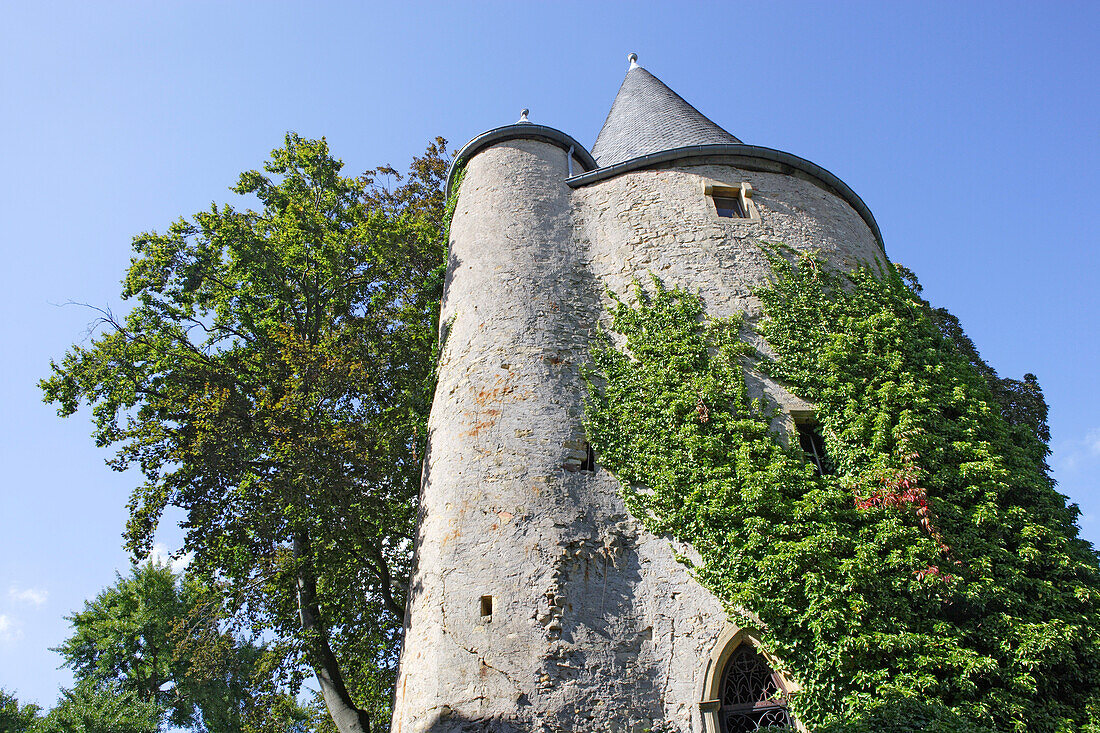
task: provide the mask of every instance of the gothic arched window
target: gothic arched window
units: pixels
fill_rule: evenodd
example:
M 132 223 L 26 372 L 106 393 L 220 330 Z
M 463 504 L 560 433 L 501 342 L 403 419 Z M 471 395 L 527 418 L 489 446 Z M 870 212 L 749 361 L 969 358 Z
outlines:
M 778 676 L 751 643 L 742 643 L 736 648 L 726 664 L 721 680 L 719 718 L 722 733 L 742 733 L 768 728 L 793 728 L 787 709 L 786 693 Z

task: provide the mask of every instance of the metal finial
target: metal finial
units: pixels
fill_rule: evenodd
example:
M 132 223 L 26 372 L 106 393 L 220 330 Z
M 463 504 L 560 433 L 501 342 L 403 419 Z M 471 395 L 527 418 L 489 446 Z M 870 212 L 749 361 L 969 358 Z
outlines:
M 630 64 L 629 68 L 633 69 L 638 67 L 637 60 L 639 56 L 635 53 L 630 53 L 628 57 Z
M 522 123 L 531 123 L 528 119 L 529 109 L 525 108 L 521 110 L 521 114 L 517 124 Z

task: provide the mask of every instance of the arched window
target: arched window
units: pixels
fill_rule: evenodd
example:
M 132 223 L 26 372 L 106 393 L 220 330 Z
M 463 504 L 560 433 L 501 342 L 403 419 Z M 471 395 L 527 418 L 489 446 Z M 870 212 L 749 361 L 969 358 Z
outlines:
M 806 731 L 788 711 L 788 694 L 800 690 L 796 682 L 775 671 L 775 661 L 759 650 L 759 639 L 754 631 L 730 625 L 720 636 L 710 656 L 704 675 L 699 706 L 704 733 L 744 733 L 748 731 L 773 730 Z
M 727 662 L 721 679 L 719 717 L 722 733 L 743 733 L 768 728 L 792 728 L 791 719 L 787 711 L 786 695 L 781 680 L 751 643 L 742 643 L 735 650 Z

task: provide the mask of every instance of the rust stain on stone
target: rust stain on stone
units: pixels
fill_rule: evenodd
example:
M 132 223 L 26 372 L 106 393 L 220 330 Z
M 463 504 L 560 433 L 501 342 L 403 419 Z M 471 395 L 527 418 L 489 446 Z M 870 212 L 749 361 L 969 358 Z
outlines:
M 473 437 L 478 435 L 481 430 L 491 427 L 495 424 L 496 420 L 495 417 L 485 420 L 480 420 L 474 423 L 472 427 L 467 431 L 463 432 L 461 435 L 465 437 Z
M 502 400 L 503 397 L 511 393 L 515 390 L 515 386 L 511 384 L 502 384 L 498 381 L 497 386 L 479 391 L 475 397 L 475 402 L 479 407 L 483 407 L 488 404 Z

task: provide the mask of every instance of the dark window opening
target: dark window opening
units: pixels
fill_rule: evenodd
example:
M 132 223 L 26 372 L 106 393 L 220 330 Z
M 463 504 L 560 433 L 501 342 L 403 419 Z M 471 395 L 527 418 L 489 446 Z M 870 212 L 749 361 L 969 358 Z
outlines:
M 801 448 L 816 468 L 819 475 L 829 475 L 831 471 L 826 453 L 823 439 L 816 425 L 808 422 L 801 422 L 796 424 Z
M 747 214 L 740 197 L 713 196 L 713 200 L 719 217 L 734 218 L 747 218 Z
M 594 450 L 588 442 L 584 443 L 586 455 L 583 461 L 581 462 L 579 470 L 581 471 L 594 472 L 596 469 L 596 459 Z
M 719 716 L 722 733 L 744 733 L 765 728 L 792 728 L 792 721 L 787 709 L 786 693 L 778 677 L 762 656 L 751 644 L 743 643 L 734 652 L 726 666 L 721 683 Z
M 480 599 L 480 615 L 484 618 L 492 616 L 493 610 L 493 597 L 490 595 L 483 595 Z

